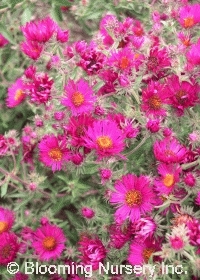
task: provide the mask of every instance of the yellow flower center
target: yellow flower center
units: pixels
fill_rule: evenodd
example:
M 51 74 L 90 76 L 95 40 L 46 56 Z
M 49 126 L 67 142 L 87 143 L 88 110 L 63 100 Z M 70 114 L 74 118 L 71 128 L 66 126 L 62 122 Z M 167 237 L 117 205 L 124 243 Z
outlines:
M 168 157 L 175 156 L 175 153 L 174 152 L 170 150 L 166 150 L 165 153 L 166 156 Z
M 161 108 L 161 99 L 157 96 L 156 95 L 152 96 L 149 100 L 149 105 L 151 109 L 157 110 Z
M 150 256 L 151 258 L 152 253 L 154 253 L 154 249 L 152 248 L 146 248 L 145 250 L 144 248 L 142 255 L 144 259 L 145 263 L 148 263 Z
M 6 231 L 7 231 L 8 227 L 8 223 L 5 221 L 0 221 L 0 234 Z
M 49 236 L 45 238 L 44 237 L 43 243 L 42 241 L 43 246 L 45 249 L 50 251 L 55 249 L 56 245 L 57 245 L 56 241 L 54 237 Z
M 140 205 L 142 201 L 142 196 L 140 191 L 136 190 L 131 190 L 127 192 L 125 198 L 125 200 L 128 206 L 131 207 L 136 205 Z
M 140 55 L 139 53 L 135 53 L 134 56 L 135 59 L 137 59 L 141 56 Z
M 130 62 L 128 58 L 126 56 L 122 57 L 122 59 L 120 61 L 120 65 L 119 65 L 121 69 L 125 69 L 129 66 Z
M 172 174 L 166 174 L 163 180 L 164 185 L 167 187 L 171 187 L 174 183 L 174 175 Z
M 185 28 L 189 28 L 193 26 L 194 24 L 194 18 L 192 17 L 187 17 L 189 18 L 185 18 L 184 21 L 184 26 Z
M 78 107 L 82 105 L 85 99 L 84 100 L 84 95 L 81 93 L 77 91 L 78 92 L 73 93 L 72 97 L 72 101 L 75 106 Z
M 18 89 L 15 93 L 14 100 L 17 101 L 21 99 L 24 95 L 24 92 L 20 89 Z
M 63 155 L 61 150 L 58 148 L 53 148 L 55 149 L 51 149 L 48 154 L 51 158 L 52 160 L 56 161 L 60 161 L 62 159 L 62 155 Z
M 112 139 L 108 136 L 101 136 L 97 139 L 97 143 L 100 149 L 107 149 L 111 148 L 113 144 Z

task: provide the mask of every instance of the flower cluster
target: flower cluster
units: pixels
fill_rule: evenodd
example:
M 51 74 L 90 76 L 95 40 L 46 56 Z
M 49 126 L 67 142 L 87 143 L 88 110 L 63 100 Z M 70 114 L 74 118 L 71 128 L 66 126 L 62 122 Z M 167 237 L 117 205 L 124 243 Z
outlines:
M 66 279 L 82 280 L 84 276 L 73 267 L 91 266 L 94 277 L 98 277 L 99 263 L 111 262 L 122 265 L 136 265 L 168 263 L 175 266 L 178 259 L 185 270 L 189 265 L 192 269 L 180 279 L 194 279 L 199 277 L 200 229 L 200 216 L 199 212 L 200 200 L 200 125 L 199 121 L 200 87 L 200 40 L 198 30 L 200 22 L 200 3 L 189 4 L 187 0 L 163 0 L 145 4 L 151 14 L 149 20 L 144 21 L 124 16 L 120 21 L 115 15 L 107 14 L 101 19 L 98 30 L 90 41 L 68 41 L 69 31 L 61 29 L 51 17 L 33 20 L 19 27 L 26 41 L 20 43 L 20 51 L 28 65 L 8 88 L 5 104 L 9 112 L 16 112 L 16 124 L 24 113 L 27 119 L 21 125 L 21 131 L 11 130 L 0 135 L 1 181 L 1 194 L 3 205 L 0 209 L 0 264 L 4 269 L 9 262 L 18 260 L 22 263 L 31 257 L 40 263 L 53 261 L 65 265 L 70 271 Z M 9 47 L 8 41 L 0 33 L 0 47 Z M 148 272 L 141 271 L 134 278 L 148 279 Z M 21 270 L 13 279 L 30 279 Z M 116 271 L 116 277 L 109 275 L 112 279 L 130 279 Z M 153 276 L 164 279 L 159 268 Z M 60 275 L 56 274 L 48 279 L 63 279 Z

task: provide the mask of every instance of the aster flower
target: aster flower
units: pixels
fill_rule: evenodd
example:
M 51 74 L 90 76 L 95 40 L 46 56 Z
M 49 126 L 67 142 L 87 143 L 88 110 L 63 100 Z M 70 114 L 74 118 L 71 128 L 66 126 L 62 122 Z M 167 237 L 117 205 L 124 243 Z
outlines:
M 194 218 L 193 219 L 187 222 L 187 227 L 189 231 L 188 236 L 189 234 L 189 240 L 191 245 L 196 246 L 200 246 L 200 221 Z
M 191 44 L 191 35 L 186 34 L 182 32 L 179 32 L 177 35 L 179 39 L 183 45 L 185 47 L 189 47 Z
M 148 238 L 152 238 L 155 233 L 157 229 L 157 225 L 155 221 L 150 217 L 144 217 L 146 218 L 141 218 L 141 219 L 132 224 L 133 231 L 135 236 L 135 240 L 144 240 Z
M 100 33 L 101 33 L 103 37 L 103 41 L 104 45 L 110 47 L 114 42 L 113 38 L 109 35 L 112 34 L 112 30 L 116 27 L 117 27 L 119 23 L 117 17 L 114 15 L 106 15 L 101 19 L 100 24 Z M 113 28 L 111 28 L 111 30 L 109 30 L 111 26 L 115 27 Z M 111 31 L 111 33 L 109 32 L 110 31 Z
M 17 240 L 17 236 L 13 233 L 10 233 L 4 232 L 1 234 L 0 243 L 0 265 L 6 265 L 10 262 L 14 261 L 17 255 L 19 248 L 19 244 Z
M 107 64 L 111 67 L 116 71 L 125 72 L 127 73 L 134 65 L 134 53 L 129 48 L 125 48 L 123 49 L 119 49 L 111 54 L 111 55 L 108 59 Z
M 7 107 L 12 108 L 17 106 L 23 102 L 25 98 L 25 91 L 26 87 L 24 83 L 21 78 L 18 78 L 8 89 L 8 95 L 6 101 L 6 103 Z
M 95 47 L 91 46 L 87 46 L 81 53 L 79 53 L 81 58 L 77 65 L 81 67 L 85 70 L 88 75 L 94 75 L 98 74 L 103 67 L 105 59 L 105 55 L 101 52 L 96 50 Z
M 97 270 L 101 261 L 102 264 L 106 256 L 106 250 L 103 244 L 100 239 L 96 236 L 92 237 L 84 236 L 82 236 L 80 241 L 79 242 L 79 247 L 78 249 L 81 254 L 80 256 L 81 262 L 85 265 L 91 265 L 93 270 Z
M 178 115 L 183 115 L 185 109 L 196 105 L 199 101 L 198 95 L 199 89 L 199 85 L 193 80 L 180 82 L 178 76 L 175 75 L 167 79 L 167 81 L 165 89 L 167 94 L 169 95 L 168 104 L 172 105 L 177 111 Z
M 182 27 L 186 28 L 190 28 L 194 26 L 199 23 L 200 23 L 200 4 L 195 4 L 193 5 L 186 5 L 180 8 L 179 15 L 179 21 L 182 26 Z
M 83 113 L 77 116 L 72 116 L 69 118 L 69 122 L 68 124 L 63 126 L 67 134 L 71 136 L 71 139 L 69 139 L 69 143 L 70 142 L 72 146 L 79 147 L 84 145 L 84 143 L 85 143 L 83 138 L 84 138 L 87 128 L 93 124 L 94 120 L 92 116 Z
M 55 260 L 59 258 L 65 247 L 64 243 L 66 242 L 66 239 L 62 230 L 58 226 L 54 225 L 47 224 L 43 226 L 42 226 L 35 231 L 33 237 L 32 248 L 33 246 L 35 253 L 40 257 L 38 258 L 42 261 L 47 261 L 51 259 Z
M 166 94 L 164 89 L 164 85 L 157 82 L 152 81 L 148 84 L 147 88 L 143 89 L 142 94 L 142 103 L 141 107 L 144 112 L 145 112 L 147 116 L 152 115 L 155 117 L 160 116 L 166 116 L 166 109 L 164 108 L 164 104 L 166 104 L 166 100 L 168 96 Z
M 128 258 L 128 262 L 132 265 L 142 265 L 148 262 L 153 253 L 154 253 L 160 250 L 160 243 L 162 243 L 157 240 L 154 240 L 149 238 L 144 241 L 145 242 L 134 241 L 131 243 Z
M 155 202 L 154 194 L 152 190 L 150 185 L 150 181 L 147 177 L 142 175 L 139 177 L 133 174 L 128 174 L 123 176 L 121 180 L 118 180 L 115 184 L 115 191 L 111 194 L 110 203 L 113 204 L 118 205 L 118 208 L 115 214 L 116 219 L 121 218 L 124 222 L 128 218 L 133 222 L 139 220 L 141 216 L 148 212 L 151 212 L 153 208 L 153 205 Z
M 1 207 L 0 208 L 0 234 L 2 234 L 4 232 L 8 232 L 12 227 L 15 219 L 14 214 L 14 212 L 8 209 Z
M 40 20 L 30 21 L 32 22 L 27 22 L 26 25 L 21 27 L 21 31 L 22 31 L 24 36 L 26 37 L 27 41 L 35 41 L 40 43 L 44 43 L 48 41 L 52 36 L 53 34 L 57 29 L 57 25 L 50 17 L 46 17 L 46 18 Z
M 59 136 L 57 137 L 54 135 L 45 135 L 41 140 L 38 146 L 39 148 L 40 155 L 39 156 L 41 161 L 44 165 L 52 168 L 53 172 L 57 170 L 61 170 L 62 166 L 65 162 L 69 160 L 70 156 L 69 155 L 69 151 L 66 146 L 66 140 L 63 136 Z
M 181 170 L 180 166 L 176 164 L 176 165 L 169 164 L 169 165 L 162 163 L 158 165 L 158 172 L 160 176 L 160 178 L 156 178 L 156 180 L 154 180 L 154 185 L 156 190 L 159 194 L 164 195 L 162 194 L 168 195 L 173 191 L 175 187 L 177 182 L 179 182 L 179 175 L 181 171 Z
M 29 57 L 34 60 L 37 60 L 40 56 L 43 50 L 43 46 L 40 44 L 36 42 L 29 41 L 27 42 L 22 42 L 20 46 L 21 51 Z
M 152 47 L 150 51 L 149 56 L 147 59 L 147 63 L 146 64 L 148 72 L 149 72 L 158 77 L 159 78 L 160 78 L 165 75 L 164 74 L 166 70 L 166 68 L 171 66 L 171 62 L 167 52 L 166 48 L 160 49 L 156 45 Z
M 9 147 L 5 137 L 3 137 L 5 136 L 0 134 L 0 157 L 5 156 L 8 151 Z
M 46 73 L 41 72 L 34 75 L 32 81 L 30 81 L 27 85 L 27 93 L 30 97 L 31 101 L 32 102 L 36 104 L 44 104 L 51 99 L 51 92 L 52 86 L 54 82 Z
M 195 204 L 199 206 L 200 206 L 200 192 L 199 190 L 195 199 Z
M 76 84 L 73 80 L 69 80 L 68 83 L 65 88 L 66 95 L 67 96 L 62 99 L 62 104 L 67 107 L 69 107 L 73 115 L 77 115 L 83 113 L 87 113 L 92 111 L 94 107 L 94 103 L 96 102 L 96 98 L 93 94 L 93 90 L 92 89 L 89 85 L 84 79 L 80 79 Z
M 129 226 L 129 225 L 122 227 L 121 225 L 115 224 L 113 224 L 109 227 L 110 241 L 109 245 L 114 248 L 119 249 L 121 249 L 125 244 L 125 243 L 129 241 L 131 236 L 131 232 Z
M 9 42 L 0 32 L 0 48 L 1 48 L 8 44 Z
M 158 139 L 154 144 L 153 149 L 155 158 L 160 161 L 168 164 L 171 163 L 181 163 L 185 157 L 187 153 L 187 151 L 185 147 L 179 143 L 177 139 L 175 138 L 166 138 L 164 139 L 159 141 Z
M 187 62 L 188 60 L 188 65 L 189 69 L 192 68 L 197 65 L 200 65 L 200 39 L 199 39 L 196 44 L 192 44 L 189 50 L 186 54 Z
M 118 128 L 117 124 L 113 121 L 105 119 L 106 120 L 95 121 L 92 126 L 89 127 L 84 138 L 85 142 L 85 146 L 89 148 L 90 149 L 94 149 L 100 157 L 113 156 L 118 155 L 124 148 L 124 137 L 122 131 Z

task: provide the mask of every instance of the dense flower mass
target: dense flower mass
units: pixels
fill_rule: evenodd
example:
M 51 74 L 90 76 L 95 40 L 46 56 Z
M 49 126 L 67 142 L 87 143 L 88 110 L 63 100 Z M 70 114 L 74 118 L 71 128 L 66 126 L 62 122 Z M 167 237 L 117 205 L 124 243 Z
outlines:
M 1 89 L 0 142 L 0 275 L 11 280 L 34 280 L 43 277 L 50 280 L 65 280 L 101 279 L 120 280 L 153 279 L 200 280 L 200 275 L 200 120 L 200 3 L 188 0 L 132 1 L 128 0 L 112 1 L 101 0 L 101 5 L 96 5 L 97 1 L 79 0 L 66 1 L 66 7 L 59 6 L 65 1 L 48 1 L 51 6 L 35 0 L 29 5 L 21 3 L 4 4 L 1 9 L 3 17 L 0 26 L 0 59 L 1 63 L 0 76 Z M 9 275 L 10 261 L 19 264 L 20 270 L 14 275 Z M 35 265 L 29 267 L 33 274 L 25 274 L 26 260 Z M 70 38 L 66 23 L 76 32 Z M 95 30 L 98 16 L 100 30 Z M 48 7 L 51 7 L 51 18 L 48 14 Z M 184 273 L 179 273 L 180 263 Z

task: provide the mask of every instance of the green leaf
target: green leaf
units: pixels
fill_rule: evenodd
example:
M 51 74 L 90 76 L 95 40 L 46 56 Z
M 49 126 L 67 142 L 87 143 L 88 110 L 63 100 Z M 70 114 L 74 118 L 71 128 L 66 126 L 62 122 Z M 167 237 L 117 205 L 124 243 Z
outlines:
M 62 14 L 59 6 L 53 5 L 51 11 L 51 17 L 57 22 L 59 22 L 63 20 L 62 18 Z
M 10 43 L 15 44 L 16 44 L 16 43 L 11 35 L 6 28 L 4 24 L 0 23 L 0 32 Z
M 22 25 L 24 25 L 31 20 L 32 13 L 29 7 L 27 7 L 24 11 L 21 17 L 21 21 Z
M 1 197 L 4 197 L 7 193 L 8 186 L 9 180 L 7 180 L 7 182 L 1 186 Z
M 52 3 L 59 6 L 69 6 L 73 5 L 73 3 L 69 1 L 65 0 L 52 0 Z

